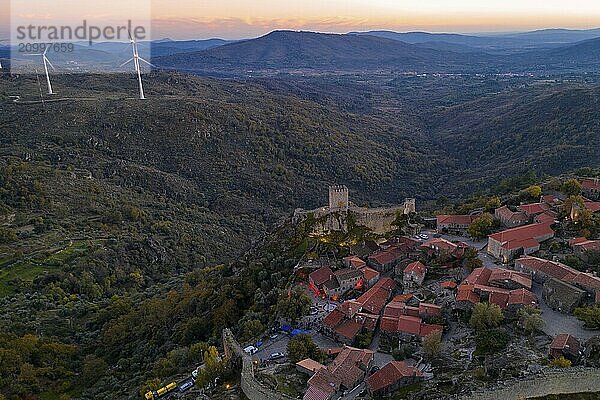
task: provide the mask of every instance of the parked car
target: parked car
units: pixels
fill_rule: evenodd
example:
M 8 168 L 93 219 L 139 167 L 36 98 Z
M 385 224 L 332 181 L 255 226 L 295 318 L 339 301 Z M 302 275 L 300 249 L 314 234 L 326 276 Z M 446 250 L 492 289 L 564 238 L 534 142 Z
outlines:
M 247 346 L 247 347 L 243 349 L 243 351 L 249 354 L 255 354 L 258 350 L 259 349 L 254 346 Z
M 270 338 L 270 339 L 274 340 L 278 338 L 280 336 L 277 334 L 273 334 L 269 336 Z
M 191 381 L 187 381 L 180 385 L 179 388 L 179 392 L 184 392 L 192 387 L 195 384 Z
M 283 353 L 279 352 L 275 352 L 270 355 L 270 359 L 273 360 L 275 360 L 280 359 L 285 357 L 285 355 Z

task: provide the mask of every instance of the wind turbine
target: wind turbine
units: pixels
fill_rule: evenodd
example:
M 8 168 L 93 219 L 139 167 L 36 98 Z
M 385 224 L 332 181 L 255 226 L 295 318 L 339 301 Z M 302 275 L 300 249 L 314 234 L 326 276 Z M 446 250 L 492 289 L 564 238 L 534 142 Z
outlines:
M 132 37 L 129 31 L 129 36 L 130 42 L 132 46 L 133 57 L 127 61 L 122 64 L 121 63 L 121 67 L 127 64 L 133 60 L 135 70 L 137 74 L 138 81 L 139 87 L 139 98 L 142 100 L 146 99 L 144 93 L 142 80 L 141 73 L 141 66 L 140 61 L 143 62 L 152 67 L 154 67 L 154 65 L 139 56 L 137 44 L 134 38 Z
M 43 61 L 44 68 L 47 82 L 48 90 L 48 95 L 52 95 L 56 94 L 53 91 L 49 74 L 48 65 L 55 71 L 56 70 L 52 64 L 46 56 L 47 53 L 49 49 L 47 46 L 43 53 L 39 54 L 30 54 L 30 56 L 41 56 Z

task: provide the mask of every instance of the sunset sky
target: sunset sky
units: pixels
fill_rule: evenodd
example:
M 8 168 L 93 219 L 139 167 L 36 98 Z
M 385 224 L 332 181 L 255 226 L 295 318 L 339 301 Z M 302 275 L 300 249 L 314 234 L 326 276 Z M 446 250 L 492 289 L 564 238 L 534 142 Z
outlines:
M 438 32 L 483 32 L 527 30 L 552 27 L 575 28 L 591 28 L 600 26 L 600 0 L 425 0 L 377 0 L 373 1 L 343 0 L 307 0 L 297 1 L 263 0 L 254 1 L 242 0 L 152 0 L 153 38 L 169 37 L 178 39 L 219 37 L 230 39 L 253 37 L 278 29 L 310 30 L 326 32 L 346 32 L 356 30 L 385 29 L 400 31 L 420 30 Z M 59 22 L 67 14 L 71 17 L 90 13 L 89 3 L 85 0 L 13 0 L 32 5 L 31 16 Z M 144 1 L 98 2 L 110 13 L 119 14 L 123 5 Z M 8 5 L 0 13 L 0 39 L 8 30 Z M 69 7 L 58 7 L 56 3 L 68 3 Z M 97 16 L 104 15 L 99 11 L 95 10 Z M 0 0 L 6 4 L 9 0 Z

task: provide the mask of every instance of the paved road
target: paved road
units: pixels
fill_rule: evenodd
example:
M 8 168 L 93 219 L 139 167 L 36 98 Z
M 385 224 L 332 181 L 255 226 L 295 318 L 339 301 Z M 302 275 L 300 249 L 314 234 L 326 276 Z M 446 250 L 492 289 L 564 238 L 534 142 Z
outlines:
M 540 305 L 541 315 L 545 322 L 543 330 L 545 333 L 553 337 L 559 334 L 565 333 L 569 333 L 580 339 L 585 341 L 591 337 L 599 335 L 600 331 L 594 331 L 583 329 L 583 323 L 575 317 L 571 315 L 564 314 L 554 310 L 547 306 L 542 296 L 542 285 L 534 284 L 533 287 L 533 291 L 538 297 Z

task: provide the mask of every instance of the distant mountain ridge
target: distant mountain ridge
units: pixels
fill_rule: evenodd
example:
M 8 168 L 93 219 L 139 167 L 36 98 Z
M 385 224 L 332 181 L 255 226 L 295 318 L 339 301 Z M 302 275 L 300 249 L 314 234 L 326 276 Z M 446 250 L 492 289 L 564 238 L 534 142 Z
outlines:
M 330 71 L 375 71 L 455 73 L 472 72 L 483 73 L 554 72 L 579 70 L 588 71 L 597 68 L 598 61 L 593 54 L 600 53 L 600 39 L 545 47 L 525 46 L 522 39 L 481 37 L 452 34 L 430 34 L 422 32 L 402 34 L 381 31 L 376 35 L 352 33 L 348 34 L 329 34 L 299 31 L 275 31 L 261 37 L 232 43 L 201 51 L 194 51 L 155 58 L 154 63 L 160 67 L 191 72 L 242 75 L 265 73 L 295 72 L 305 70 L 319 72 Z M 504 50 L 498 53 L 498 43 L 504 43 Z

